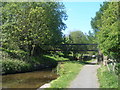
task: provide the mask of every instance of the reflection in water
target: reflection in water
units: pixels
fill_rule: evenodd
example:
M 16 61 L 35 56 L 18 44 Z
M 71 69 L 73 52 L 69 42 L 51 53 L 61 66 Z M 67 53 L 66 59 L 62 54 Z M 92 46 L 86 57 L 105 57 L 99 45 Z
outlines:
M 58 77 L 57 74 L 56 74 L 50 70 L 45 70 L 47 71 L 38 71 L 26 73 L 15 74 L 7 75 L 3 75 L 2 78 L 2 87 L 5 88 L 38 88 L 44 84 L 50 82 L 52 80 L 56 79 Z

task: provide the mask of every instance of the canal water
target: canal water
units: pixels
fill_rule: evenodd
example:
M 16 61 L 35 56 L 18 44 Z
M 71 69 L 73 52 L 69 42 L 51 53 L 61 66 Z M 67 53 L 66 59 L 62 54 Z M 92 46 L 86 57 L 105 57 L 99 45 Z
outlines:
M 53 70 L 45 70 L 43 71 L 39 71 L 24 73 L 17 74 L 3 75 L 2 78 L 2 87 L 5 88 L 38 88 L 46 83 L 48 83 L 53 80 L 57 78 L 59 76 L 55 73 L 51 71 Z

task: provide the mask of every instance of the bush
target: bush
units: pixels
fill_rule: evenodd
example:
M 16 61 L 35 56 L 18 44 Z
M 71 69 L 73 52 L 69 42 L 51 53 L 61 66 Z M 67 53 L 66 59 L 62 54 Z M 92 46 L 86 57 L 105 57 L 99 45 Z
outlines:
M 8 53 L 4 51 L 0 51 L 0 54 L 2 58 L 6 58 L 9 57 Z
M 31 67 L 32 66 L 24 61 L 16 60 L 6 59 L 4 60 L 0 60 L 0 64 L 2 61 L 2 74 L 7 74 L 11 73 L 24 72 L 29 71 Z
M 36 57 L 38 56 L 34 57 L 29 57 L 28 60 L 25 61 L 16 59 L 6 58 L 4 60 L 0 60 L 0 64 L 2 64 L 2 74 L 6 74 L 17 73 L 22 72 L 33 71 L 42 69 L 47 68 L 52 68 L 57 66 L 57 60 L 56 62 L 55 57 L 47 55 L 42 55 L 44 56 L 39 57 L 41 56 Z

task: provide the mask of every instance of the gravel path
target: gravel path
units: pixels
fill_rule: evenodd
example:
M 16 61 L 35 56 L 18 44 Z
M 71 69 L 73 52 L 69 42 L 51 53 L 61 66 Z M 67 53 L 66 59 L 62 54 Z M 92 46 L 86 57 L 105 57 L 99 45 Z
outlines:
M 99 82 L 98 84 L 97 74 L 96 76 L 97 72 L 97 69 L 101 66 L 99 65 L 94 64 L 97 62 L 95 61 L 90 64 L 87 64 L 85 65 L 77 76 L 71 83 L 69 87 L 70 88 L 99 88 Z

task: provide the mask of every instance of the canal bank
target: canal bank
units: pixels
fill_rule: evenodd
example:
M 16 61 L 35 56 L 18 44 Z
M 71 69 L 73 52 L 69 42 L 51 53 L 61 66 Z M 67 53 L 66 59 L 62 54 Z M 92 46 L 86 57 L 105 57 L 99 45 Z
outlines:
M 72 82 L 81 70 L 84 65 L 86 65 L 86 63 L 88 64 L 92 64 L 90 63 L 96 60 L 95 59 L 87 62 L 86 62 L 75 61 L 63 62 L 57 66 L 57 71 L 60 76 L 56 79 L 51 81 L 50 83 L 47 83 L 43 85 L 39 88 L 36 90 L 41 90 L 41 88 L 68 88 L 71 82 L 71 80 Z
M 82 63 L 79 61 L 71 61 L 67 62 L 62 62 L 62 64 L 59 64 L 57 68 L 57 72 L 60 76 L 56 79 L 50 82 L 50 88 L 67 88 L 68 85 L 69 87 L 70 82 L 74 79 L 81 69 L 83 67 L 84 63 Z
M 59 62 L 56 60 L 64 60 L 62 59 L 66 60 L 65 58 L 61 57 L 55 58 L 54 56 L 54 58 L 51 56 L 46 56 L 46 58 L 41 60 L 44 60 L 45 63 L 41 63 L 44 64 L 45 67 L 43 67 L 47 69 L 43 69 L 42 67 L 42 70 L 39 66 L 37 70 L 40 68 L 40 70 L 38 71 L 32 71 L 33 69 L 28 72 L 28 71 L 23 73 L 21 72 L 18 73 L 17 71 L 16 75 L 14 72 L 14 74 L 10 73 L 3 75 L 2 76 L 3 82 L 2 80 L 3 88 L 20 88 L 18 87 L 23 88 L 38 88 L 46 83 L 48 83 L 57 78 L 59 75 L 57 75 L 56 68 L 57 64 L 59 66 L 57 62 Z M 54 61 L 53 63 L 51 62 Z M 6 68 L 5 66 L 4 68 Z
M 2 60 L 0 60 L 0 63 L 2 63 L 2 70 L 1 74 L 4 75 L 10 74 L 23 73 L 29 72 L 36 71 L 48 68 L 55 68 L 57 65 L 58 64 L 56 60 L 52 58 L 54 56 L 44 55 L 43 56 L 37 57 L 29 57 L 29 59 L 27 60 L 22 60 L 10 58 L 6 58 Z
M 57 66 L 57 68 L 55 69 L 40 71 L 31 72 L 25 73 L 14 74 L 4 75 L 3 78 L 2 85 L 3 83 L 3 88 L 35 88 L 39 90 L 40 86 L 42 88 L 58 88 L 63 87 L 63 88 L 69 85 L 70 81 L 74 79 L 77 74 L 82 67 L 83 66 L 80 62 L 74 61 L 70 61 L 68 62 L 63 62 Z M 57 69 L 57 73 L 54 72 L 54 70 L 55 70 Z

